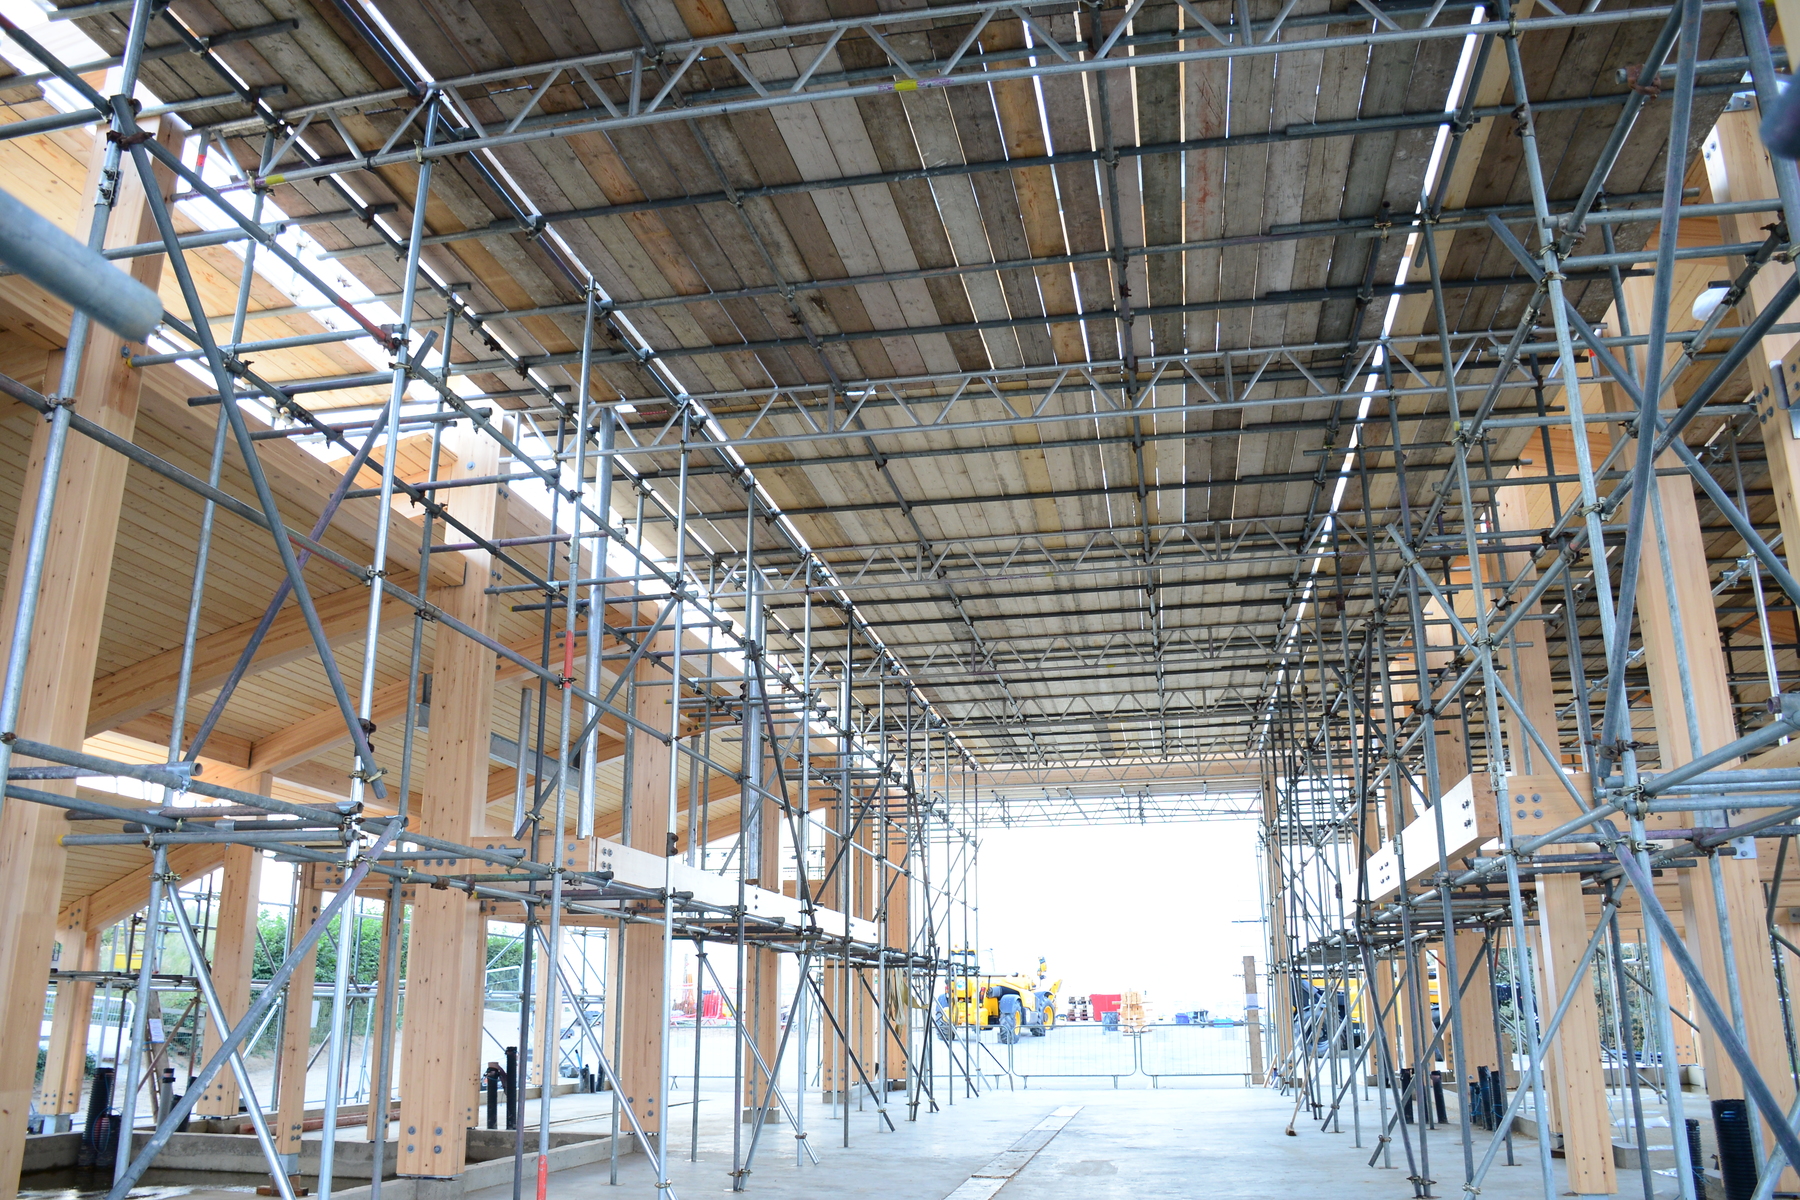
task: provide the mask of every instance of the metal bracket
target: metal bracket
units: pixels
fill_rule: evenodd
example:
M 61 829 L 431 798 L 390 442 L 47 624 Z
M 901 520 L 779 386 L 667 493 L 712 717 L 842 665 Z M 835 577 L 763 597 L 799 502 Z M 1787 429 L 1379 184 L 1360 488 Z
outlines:
M 1800 438 L 1800 413 L 1793 407 L 1787 381 L 1785 364 L 1778 364 L 1772 372 L 1775 394 L 1775 407 L 1786 414 L 1791 435 L 1796 438 Z

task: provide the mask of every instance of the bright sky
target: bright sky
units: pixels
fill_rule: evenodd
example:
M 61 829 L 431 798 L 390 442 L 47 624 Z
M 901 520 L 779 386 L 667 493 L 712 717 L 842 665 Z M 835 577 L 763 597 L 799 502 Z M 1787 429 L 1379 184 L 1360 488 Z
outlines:
M 1258 882 L 1260 861 L 1254 820 L 1138 826 L 1007 830 L 985 833 L 980 852 L 980 942 L 983 968 L 1005 974 L 1035 970 L 1038 955 L 1046 956 L 1051 979 L 1063 978 L 1062 996 L 1146 991 L 1155 1018 L 1202 1007 L 1220 1015 L 1240 1016 L 1243 1010 L 1242 957 L 1254 953 L 1259 972 L 1265 968 Z

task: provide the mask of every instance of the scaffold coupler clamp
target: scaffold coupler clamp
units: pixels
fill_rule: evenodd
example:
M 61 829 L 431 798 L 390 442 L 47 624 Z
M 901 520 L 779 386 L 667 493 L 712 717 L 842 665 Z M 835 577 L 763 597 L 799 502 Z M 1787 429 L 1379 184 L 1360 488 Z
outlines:
M 1632 91 L 1653 99 L 1659 98 L 1662 91 L 1658 72 L 1652 72 L 1649 83 L 1641 82 L 1646 64 L 1636 64 L 1625 69 L 1625 81 Z

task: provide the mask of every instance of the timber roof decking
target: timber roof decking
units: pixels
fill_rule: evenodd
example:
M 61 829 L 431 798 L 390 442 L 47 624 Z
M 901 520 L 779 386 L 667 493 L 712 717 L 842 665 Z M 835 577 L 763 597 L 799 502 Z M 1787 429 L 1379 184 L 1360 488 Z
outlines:
M 479 312 L 564 309 L 490 321 L 492 341 L 460 320 L 454 359 L 487 392 L 529 391 L 495 344 L 527 362 L 577 351 L 584 272 L 615 310 L 594 371 L 598 395 L 630 401 L 629 436 L 649 441 L 668 419 L 670 391 L 700 395 L 772 501 L 820 556 L 976 758 L 992 763 L 1133 762 L 1244 754 L 1332 496 L 1357 400 L 1330 399 L 1361 376 L 1409 242 L 1401 229 L 1417 205 L 1440 126 L 1421 119 L 1446 110 L 1465 41 L 1441 37 L 864 96 L 534 141 L 438 160 L 427 217 L 427 267 Z M 737 66 L 715 54 L 678 75 L 660 45 L 739 32 L 742 67 L 768 82 L 794 78 L 827 47 L 825 34 L 759 40 L 754 32 L 901 6 L 697 0 L 376 3 L 405 55 L 377 52 L 378 22 L 354 3 L 175 0 L 171 11 L 196 34 L 260 31 L 212 51 L 245 86 L 286 85 L 264 102 L 275 112 L 414 84 L 492 72 L 446 115 L 454 130 L 503 128 L 534 95 L 544 115 L 626 105 L 627 72 L 615 65 L 562 74 L 538 97 L 539 63 L 605 51 L 648 50 L 647 83 L 691 103 L 749 93 Z M 396 293 L 417 168 L 404 162 L 269 189 L 290 217 L 384 205 L 385 239 L 354 219 L 309 228 L 345 269 L 377 294 Z M 1661 20 L 1529 33 L 1520 44 L 1533 100 L 1581 102 L 1628 92 L 1615 73 L 1642 60 Z M 1532 291 L 1514 259 L 1479 225 L 1441 238 L 1449 322 L 1456 331 L 1510 333 Z M 1529 194 L 1512 119 L 1481 118 L 1461 140 L 1448 210 L 1525 204 Z M 733 463 L 701 453 L 689 471 L 691 549 L 731 566 L 745 550 L 745 492 Z M 1031 4 L 1038 30 L 1006 15 L 987 23 L 970 52 L 1001 65 L 1050 38 L 1076 51 L 1109 35 L 1125 8 Z M 1618 113 L 1612 104 L 1545 110 L 1536 124 L 1552 200 L 1576 196 Z M 1280 38 L 1368 34 L 1381 26 L 1354 2 L 1194 6 L 1218 27 L 1290 14 Z M 312 160 L 362 156 L 386 144 L 416 101 L 391 97 L 306 126 Z M 1668 105 L 1649 104 L 1608 181 L 1609 193 L 1639 197 L 1660 187 Z M 974 29 L 973 18 L 905 6 L 918 20 L 886 26 L 888 47 L 912 64 L 949 59 Z M 1411 501 L 1425 504 L 1447 453 L 1442 401 L 1404 400 Z M 149 60 L 143 78 L 166 101 L 219 93 L 221 75 L 196 55 Z M 852 29 L 819 62 L 820 79 L 899 75 L 884 46 Z M 1154 1 L 1138 8 L 1128 35 L 1149 48 L 1200 34 L 1190 11 Z M 234 103 L 185 115 L 222 128 L 239 162 L 255 163 L 264 140 Z M 1122 354 L 1136 361 L 1191 354 L 1193 371 L 1142 366 L 1135 387 L 1165 414 L 1119 411 Z M 1500 47 L 1472 64 L 1471 90 L 1501 115 L 1515 105 Z M 661 451 L 628 458 L 668 507 L 674 503 L 677 456 Z M 1401 336 L 1435 329 L 1415 265 L 1393 329 Z M 1397 504 L 1392 454 L 1367 455 L 1375 519 Z M 776 649 L 798 648 L 793 599 L 771 592 Z M 1701 57 L 1737 54 L 1735 25 L 1711 14 Z M 269 357 L 292 379 L 348 369 L 322 356 Z M 828 661 L 845 640 L 827 609 L 814 609 L 814 650 Z M 1612 294 L 1593 274 L 1573 283 L 1584 314 L 1599 320 Z M 795 561 L 772 531 L 758 533 L 758 564 L 791 573 Z M 123 45 L 121 13 L 80 22 L 106 50 Z M 1695 148 L 1727 98 L 1717 87 L 1696 99 Z M 1527 433 L 1509 430 L 1491 450 L 1497 463 L 1517 459 Z M 1421 341 L 1408 360 L 1429 377 L 1437 345 Z M 1360 570 L 1360 541 L 1344 533 L 1344 573 Z M 1617 247 L 1641 247 L 1647 225 L 1623 225 Z M 545 365 L 539 380 L 572 386 L 570 367 Z M 1365 497 L 1353 474 L 1342 507 L 1360 513 Z M 443 302 L 425 294 L 420 322 L 442 321 Z M 1425 6 L 1394 5 L 1393 20 L 1416 25 Z M 319 404 L 369 402 L 367 390 L 331 394 Z M 1387 442 L 1386 424 L 1364 427 L 1364 444 Z M 667 526 L 652 522 L 645 536 L 667 550 Z M 1467 21 L 1468 6 L 1449 5 L 1440 21 Z M 660 381 L 636 349 L 660 357 Z

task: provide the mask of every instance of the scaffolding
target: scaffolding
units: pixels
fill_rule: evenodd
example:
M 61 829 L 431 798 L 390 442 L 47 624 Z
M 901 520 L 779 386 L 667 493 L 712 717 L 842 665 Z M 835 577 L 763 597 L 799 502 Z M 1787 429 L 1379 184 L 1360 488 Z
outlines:
M 362 1000 L 368 1124 L 385 1131 L 393 1116 L 401 987 L 402 909 L 425 889 L 462 893 L 498 919 L 520 921 L 519 1040 L 540 1071 L 535 1146 L 528 1145 L 522 1092 L 508 1123 L 517 1128 L 515 1193 L 533 1153 L 543 1196 L 564 1010 L 577 1014 L 578 1055 L 612 1096 L 615 1171 L 621 1139 L 636 1140 L 668 1194 L 669 1124 L 648 1132 L 639 1112 L 665 1113 L 683 1064 L 669 1059 L 676 950 L 689 947 L 728 1003 L 735 1066 L 733 1188 L 743 1190 L 776 1108 L 806 1154 L 807 1056 L 765 1036 L 780 1004 L 800 1044 L 834 1029 L 843 1137 L 863 1097 L 890 1128 L 889 1081 L 904 1082 L 906 1120 L 934 1110 L 957 1065 L 935 1050 L 922 1018 L 973 936 L 970 897 L 979 832 L 964 752 L 820 561 L 766 505 L 754 475 L 731 451 L 700 402 L 668 390 L 680 477 L 673 492 L 619 468 L 618 419 L 588 393 L 595 338 L 614 318 L 590 279 L 575 397 L 535 380 L 537 406 L 502 418 L 449 387 L 451 333 L 462 312 L 453 297 L 442 329 L 414 327 L 431 165 L 421 167 L 398 326 L 378 329 L 341 298 L 334 301 L 393 354 L 390 402 L 357 428 L 331 426 L 294 399 L 318 388 L 263 381 L 248 366 L 242 333 L 257 252 L 273 255 L 326 295 L 337 293 L 253 220 L 231 338 L 214 337 L 156 174 L 169 171 L 230 219 L 243 214 L 176 153 L 140 133 L 130 97 L 146 31 L 160 10 L 136 4 L 116 101 L 102 96 L 21 28 L 5 32 L 94 106 L 71 117 L 108 123 L 107 178 L 138 172 L 188 309 L 165 317 L 212 372 L 218 421 L 210 481 L 197 478 L 33 389 L 7 379 L 5 394 L 44 413 L 50 435 L 1 709 L 16 729 L 63 449 L 70 435 L 89 437 L 206 501 L 190 597 L 180 686 L 167 762 L 136 765 L 9 735 L 0 751 L 9 802 L 44 804 L 123 831 L 68 834 L 67 846 L 146 845 L 154 854 L 142 944 L 100 982 L 133 995 L 117 1009 L 124 1128 L 140 1124 L 146 1053 L 168 1045 L 153 998 L 168 985 L 190 989 L 191 1051 L 186 1092 L 152 1081 L 149 1144 L 117 1155 L 113 1196 L 133 1186 L 221 1072 L 232 1070 L 279 1195 L 292 1199 L 296 1157 L 278 1146 L 243 1053 L 271 1024 L 309 1027 L 312 995 L 330 999 L 318 1194 L 331 1195 L 353 1000 Z M 346 804 L 310 807 L 202 780 L 198 762 L 209 734 L 287 598 L 303 615 L 357 755 Z M 424 835 L 408 823 L 421 766 L 414 751 L 434 707 L 421 653 L 431 625 L 442 664 L 447 637 L 460 638 L 523 674 L 517 732 L 506 748 L 517 769 L 511 838 L 481 846 Z M 169 848 L 208 843 L 250 847 L 296 865 L 296 887 L 330 896 L 310 918 L 296 900 L 288 941 L 243 1018 L 230 1023 L 209 978 L 207 922 L 195 919 L 168 863 Z M 540 648 L 524 654 L 389 576 L 385 526 L 369 563 L 351 560 L 322 541 L 341 501 L 406 497 L 425 512 L 417 579 L 429 579 L 433 555 L 477 549 L 523 583 L 486 588 L 543 613 Z M 214 520 L 243 520 L 266 531 L 287 579 L 195 735 L 182 737 Z M 569 931 L 610 930 L 619 955 L 632 925 L 660 937 L 659 1035 L 634 1027 L 629 1036 L 661 1044 L 653 1095 L 628 1101 L 616 1067 L 625 1035 L 623 971 L 603 969 L 605 1025 L 584 1019 L 594 993 L 570 980 Z M 259 440 L 319 437 L 350 455 L 323 517 L 308 535 L 286 526 L 258 466 Z M 551 536 L 509 541 L 465 519 L 444 489 L 525 479 L 549 493 Z M 361 663 L 341 671 L 301 570 L 309 560 L 343 570 L 369 588 L 368 638 Z M 384 601 L 412 611 L 399 761 L 383 760 L 372 744 Z M 686 491 L 690 464 L 729 471 L 743 485 L 745 550 L 734 564 L 708 551 Z M 802 613 L 780 629 L 795 651 L 770 649 L 757 538 L 769 529 Z M 596 838 L 598 743 L 609 728 L 628 743 L 618 788 L 626 807 L 617 844 Z M 152 804 L 142 809 L 53 793 L 41 780 L 131 780 Z M 363 896 L 377 897 L 384 911 L 378 979 L 356 977 Z M 400 433 L 430 427 L 433 469 L 424 484 L 397 478 Z M 440 481 L 440 449 L 462 430 L 461 453 L 495 462 L 503 476 Z M 747 952 L 794 961 L 792 994 L 750 985 Z M 435 85 L 417 113 L 427 146 L 447 132 L 456 89 Z M 250 506 L 217 486 L 228 442 L 235 442 L 258 495 Z M 73 395 L 89 320 L 76 313 L 58 398 Z M 311 959 L 325 938 L 336 937 L 335 982 L 315 993 Z M 253 431 L 240 406 L 246 384 L 283 422 Z M 842 643 L 815 649 L 808 638 L 815 611 L 829 611 Z M 160 969 L 166 930 L 188 969 L 177 979 Z M 708 819 L 728 794 L 735 811 L 722 846 Z M 271 131 L 263 174 L 299 143 L 304 121 L 279 148 Z M 636 517 L 616 522 L 615 485 L 635 494 Z M 87 241 L 104 246 L 110 205 L 101 202 Z M 386 1136 L 375 1136 L 371 1185 L 380 1194 Z M 57 991 L 95 979 L 71 969 L 55 976 Z M 736 956 L 728 986 L 707 954 Z M 430 406 L 406 401 L 415 380 L 433 390 Z M 675 724 L 646 720 L 655 694 Z M 355 486 L 378 457 L 379 484 Z
M 186 303 L 164 323 L 185 348 L 130 361 L 203 365 L 217 418 L 210 479 L 197 477 L 74 408 L 90 321 L 77 312 L 54 394 L 0 378 L 3 392 L 44 415 L 44 450 L 0 703 L 6 805 L 41 804 L 122 830 L 67 835 L 66 845 L 145 845 L 154 852 L 144 927 L 172 931 L 213 1032 L 186 1094 L 158 1106 L 147 1146 L 118 1156 L 112 1200 L 122 1200 L 217 1076 L 231 1070 L 280 1195 L 295 1193 L 242 1052 L 273 1017 L 292 1023 L 316 950 L 337 924 L 327 1074 L 345 1079 L 350 996 L 376 1009 L 369 1122 L 385 1130 L 396 1092 L 403 906 L 454 891 L 522 932 L 519 1035 L 543 1073 L 534 1163 L 543 1197 L 563 1008 L 585 1015 L 592 989 L 567 977 L 570 930 L 607 929 L 604 1022 L 574 1031 L 613 1096 L 614 1147 L 635 1139 L 668 1192 L 677 952 L 694 953 L 695 1088 L 700 1083 L 699 996 L 711 979 L 733 1032 L 733 1189 L 744 1189 L 777 1114 L 805 1142 L 811 1046 L 846 1145 L 859 1107 L 891 1129 L 890 1083 L 902 1082 L 908 1120 L 984 1086 L 970 1041 L 935 1037 L 926 1013 L 977 941 L 977 850 L 985 825 L 1164 820 L 1175 810 L 1262 813 L 1268 869 L 1271 1076 L 1329 1128 L 1376 1100 L 1375 1163 L 1403 1156 L 1417 1196 L 1433 1195 L 1431 1153 L 1461 1155 L 1463 1189 L 1477 1193 L 1527 1100 L 1546 1119 L 1546 1065 L 1594 964 L 1605 964 L 1616 1057 L 1641 1135 L 1647 1092 L 1681 1128 L 1669 961 L 1744 1087 L 1766 1196 L 1800 1143 L 1750 1040 L 1736 951 L 1765 933 L 1732 926 L 1722 859 L 1758 835 L 1791 837 L 1800 771 L 1737 769 L 1738 759 L 1800 732 L 1800 709 L 1780 693 L 1767 585 L 1800 604 L 1800 586 L 1751 516 L 1739 446 L 1768 397 L 1740 404 L 1726 387 L 1800 296 L 1794 279 L 1731 326 L 1759 271 L 1787 252 L 1800 178 L 1777 159 L 1777 197 L 1693 203 L 1685 190 L 1694 98 L 1749 90 L 1772 104 L 1778 79 L 1760 8 L 1744 0 L 1514 15 L 1507 1 L 1379 8 L 1371 32 L 1331 34 L 1344 14 L 1206 17 L 1170 31 L 1129 30 L 1137 0 L 1108 29 L 1072 3 L 973 3 L 932 10 L 975 29 L 944 58 L 823 72 L 831 46 L 918 19 L 908 10 L 564 59 L 274 112 L 255 89 L 233 85 L 257 117 L 191 130 L 202 146 L 261 135 L 262 158 L 223 188 L 146 130 L 131 99 L 157 6 L 109 0 L 56 16 L 130 10 L 113 97 L 10 21 L 3 31 L 88 107 L 0 128 L 6 139 L 96 124 L 107 130 L 103 178 L 135 174 L 161 240 L 110 256 L 164 255 Z M 618 302 L 544 231 L 594 214 L 519 209 L 509 229 L 532 235 L 583 293 L 580 304 L 483 311 L 423 265 L 426 211 L 435 166 L 458 163 L 513 197 L 483 154 L 508 145 L 919 89 L 1132 69 L 1445 39 L 1474 42 L 1474 74 L 1505 74 L 1515 103 L 1392 118 L 1380 129 L 1449 129 L 1449 161 L 1475 122 L 1513 120 L 1531 187 L 1529 205 L 1446 209 L 1447 167 L 1410 216 L 1269 231 L 1256 241 L 1403 240 L 1425 279 L 1356 288 L 1211 306 L 1425 299 L 1430 334 L 1135 355 L 1131 325 L 1205 306 L 1093 309 L 1080 317 L 1122 328 L 1121 353 L 1082 364 L 691 391 L 627 318 L 671 301 Z M 1362 505 L 1269 520 L 1144 521 L 1133 549 L 1102 528 L 1051 550 L 1005 534 L 814 552 L 740 452 L 761 445 L 854 441 L 860 463 L 958 452 L 880 448 L 909 434 L 1058 429 L 1103 415 L 1142 459 L 1142 419 L 1294 404 L 1252 391 L 1273 382 L 1304 387 L 1351 439 L 1299 482 L 1358 482 Z M 1015 697 L 1007 717 L 952 711 L 928 689 L 986 668 L 964 638 L 894 653 L 856 602 L 870 590 L 1050 576 L 1077 594 L 1088 575 L 1224 561 L 1274 568 L 1280 644 L 1213 635 L 1147 639 L 1140 670 L 1205 674 L 1268 661 L 1271 685 L 1235 714 L 1118 708 L 1113 728 L 1152 731 L 1164 759 L 1217 784 L 1049 788 L 1007 779 L 1021 764 L 1085 767 L 1036 740 L 1060 718 Z M 205 501 L 167 760 L 136 764 L 18 735 L 64 449 L 85 437 Z M 1743 549 L 1729 588 L 1750 593 L 1764 661 L 1737 681 L 1745 700 L 1729 739 L 1708 738 L 1687 685 L 1686 754 L 1648 768 L 1634 733 L 1634 619 L 1649 586 L 1677 590 L 1658 479 L 1692 479 Z M 290 599 L 302 618 L 356 759 L 345 804 L 307 805 L 205 780 L 200 753 L 269 626 Z M 450 728 L 458 698 L 423 668 L 428 640 L 439 665 L 454 640 L 523 678 L 513 738 L 493 737 L 516 771 L 510 837 L 460 840 L 417 828 L 418 731 Z M 222 843 L 278 854 L 319 897 L 241 1020 L 226 1022 L 207 965 L 207 925 L 181 899 L 170 848 Z M 379 241 L 403 260 L 398 325 L 378 326 L 259 219 L 268 187 L 316 179 L 372 217 L 346 178 L 393 163 L 418 169 L 409 234 Z M 209 713 L 191 727 L 188 690 L 217 521 L 260 528 L 286 579 Z M 388 371 L 270 381 L 244 357 L 299 342 L 245 339 L 245 315 L 259 255 L 306 281 L 355 325 L 312 341 L 372 337 L 393 357 Z M 1660 31 L 1632 92 L 1534 106 L 1518 42 L 1534 33 L 1641 22 Z M 1465 333 L 1449 319 L 1439 237 L 1489 228 L 1534 285 L 1516 328 Z M 308 533 L 288 526 L 259 464 L 260 445 L 316 439 L 347 458 L 323 516 Z M 1533 126 L 1539 112 L 1617 108 L 1612 135 L 1575 201 L 1551 202 Z M 513 647 L 428 589 L 434 558 L 469 552 L 495 571 L 482 600 L 542 614 L 536 648 Z M 385 522 L 364 562 L 330 543 L 333 513 L 358 498 L 424 513 L 414 586 L 397 581 Z M 455 329 L 548 315 L 580 316 L 580 351 L 452 362 Z M 626 933 L 654 949 L 655 1095 L 625 1099 Z M 1601 911 L 1570 963 L 1542 969 L 1533 884 L 1556 878 L 1599 891 Z M 1433 1139 L 1412 1120 L 1441 1058 L 1466 1072 L 1478 1028 L 1497 1047 L 1495 1089 L 1457 1094 L 1456 1132 Z M 369 591 L 363 658 L 343 668 L 307 583 L 306 565 L 341 571 Z M 1650 103 L 1670 106 L 1666 179 L 1660 193 L 1606 195 L 1607 176 Z M 1708 971 L 1657 895 L 1663 870 L 1707 875 L 1724 967 Z M 1748 263 L 1698 331 L 1670 330 L 1674 264 L 1700 256 Z M 158 972 L 156 937 L 136 957 L 120 1094 L 135 1127 Z M 186 251 L 240 239 L 250 244 L 228 336 L 202 302 Z M 1567 295 L 1575 284 L 1608 286 L 1625 314 L 1628 280 L 1650 268 L 1647 331 L 1595 328 Z M 479 507 L 523 483 L 549 496 L 548 534 L 509 540 Z M 1775 213 L 1765 241 L 1680 247 L 1682 220 Z M 744 65 L 745 44 L 824 43 L 799 75 L 771 80 Z M 382 968 L 373 982 L 354 977 L 358 896 L 383 901 Z M 334 156 L 306 134 L 393 109 L 380 146 Z M 335 425 L 298 398 L 374 386 L 389 396 L 366 420 Z M 1522 691 L 1521 654 L 1561 646 L 1550 722 Z M 829 280 L 830 287 L 1079 262 L 1065 255 Z M 218 213 L 223 233 L 179 234 L 164 193 L 167 181 Z M 1653 224 L 1654 248 L 1575 255 L 1589 225 L 1613 230 Z M 40 785 L 97 778 L 138 784 L 151 806 L 111 804 Z M 1545 488 L 1551 520 L 1522 526 L 1501 511 L 1501 486 Z M 467 91 L 523 80 L 503 128 L 482 123 Z M 342 1087 L 326 1092 L 317 1192 L 330 1197 Z M 1493 458 L 1491 433 L 1526 427 L 1541 436 L 1542 463 Z M 1029 51 L 970 51 L 997 16 L 1032 28 Z M 622 363 L 657 390 L 601 402 L 591 380 Z M 1703 21 L 1735 22 L 1743 57 L 1701 59 Z M 721 195 L 607 206 L 609 216 L 742 199 L 720 175 Z M 425 481 L 401 478 L 401 434 L 430 433 Z M 1047 637 L 1035 670 L 1082 672 L 1084 651 Z M 454 378 L 506 370 L 524 381 L 516 393 L 471 395 Z M 1213 240 L 1099 252 L 1105 263 L 1215 248 Z M 1676 604 L 1667 671 L 1687 682 L 1694 672 Z M 229 445 L 242 457 L 254 503 L 219 487 Z M 402 735 L 377 742 L 379 694 L 394 686 Z M 1089 155 L 1089 162 L 1210 148 L 1192 140 Z M 806 332 L 751 352 L 882 337 Z M 581 109 L 539 111 L 550 87 L 580 83 Z M 742 506 L 710 508 L 698 480 L 735 485 Z M 602 835 L 597 796 L 622 796 L 616 841 Z M 1349 137 L 1376 127 L 1357 120 L 1279 136 Z M 86 241 L 105 247 L 113 193 L 104 191 Z M 811 433 L 759 429 L 775 409 L 800 414 Z M 623 744 L 622 773 L 601 781 L 602 739 Z M 1678 1182 L 1693 1200 L 1695 1163 L 1677 1135 Z M 717 68 L 707 90 L 676 89 L 697 62 Z M 517 1120 L 515 1194 L 534 1154 Z M 1556 1194 L 1548 1137 L 1536 1144 L 1546 1197 Z M 1584 397 L 1605 386 L 1630 402 L 1600 413 Z M 420 293 L 442 303 L 442 325 L 425 328 Z M 1628 943 L 1618 921 L 1628 901 L 1644 922 Z M 791 994 L 758 972 L 785 957 Z M 1478 839 L 1458 833 L 1465 808 L 1482 810 Z M 1050 399 L 1080 394 L 1087 411 L 1051 411 Z M 1408 468 L 1421 443 L 1451 460 Z M 1051 19 L 1076 21 L 1081 38 L 1052 37 Z M 252 427 L 250 400 L 281 418 Z M 891 183 L 892 171 L 827 186 Z
M 1418 362 L 1395 353 L 1369 371 L 1369 394 L 1396 447 L 1421 420 L 1445 420 L 1454 437 L 1447 477 L 1421 502 L 1396 455 L 1398 512 L 1350 511 L 1320 539 L 1326 565 L 1313 576 L 1258 727 L 1266 765 L 1276 1077 L 1324 1129 L 1352 1126 L 1372 1165 L 1403 1166 L 1418 1197 L 1457 1186 L 1474 1195 L 1500 1156 L 1514 1162 L 1515 1116 L 1526 1110 L 1548 1134 L 1554 1089 L 1612 1069 L 1646 1199 L 1655 1195 L 1645 1109 L 1658 1108 L 1670 1127 L 1681 1195 L 1706 1186 L 1684 1123 L 1677 1022 L 1692 1024 L 1670 990 L 1684 986 L 1709 1042 L 1707 1078 L 1738 1078 L 1750 1106 L 1756 1195 L 1771 1195 L 1794 1153 L 1791 1058 L 1753 1055 L 1748 1024 L 1775 1016 L 1751 1006 L 1746 962 L 1781 970 L 1784 940 L 1773 924 L 1781 867 L 1753 924 L 1726 902 L 1727 869 L 1755 853 L 1756 837 L 1785 837 L 1794 816 L 1791 769 L 1739 769 L 1739 761 L 1792 735 L 1799 715 L 1781 688 L 1769 611 L 1800 588 L 1751 517 L 1741 443 L 1756 427 L 1767 388 L 1744 406 L 1720 403 L 1728 381 L 1782 319 L 1798 291 L 1790 278 L 1706 363 L 1692 351 L 1672 359 L 1671 300 L 1703 6 L 1672 7 L 1644 71 L 1674 70 L 1666 175 L 1648 304 L 1611 279 L 1620 327 L 1604 337 L 1566 297 L 1568 254 L 1643 100 L 1630 98 L 1573 211 L 1553 214 L 1535 158 L 1532 105 L 1521 105 L 1518 130 L 1532 186 L 1534 240 L 1493 228 L 1537 286 L 1516 331 L 1491 339 L 1493 358 L 1479 363 L 1450 336 L 1436 237 L 1418 239 L 1438 331 L 1435 357 Z M 1701 727 L 1698 648 L 1713 637 L 1713 609 L 1682 608 L 1675 572 L 1697 570 L 1665 515 L 1664 478 L 1705 498 L 1742 554 L 1713 591 L 1747 596 L 1757 666 L 1729 676 L 1736 702 L 1727 735 Z M 1534 401 L 1542 455 L 1533 466 L 1494 463 L 1487 440 L 1501 393 L 1514 388 Z M 1736 6 L 1749 67 L 1745 88 L 1768 105 L 1777 86 L 1760 13 Z M 1679 871 L 1712 894 L 1709 921 L 1689 902 L 1685 935 L 1654 882 Z M 1749 261 L 1689 346 L 1711 340 L 1767 260 L 1740 249 Z M 1515 39 L 1484 40 L 1479 61 L 1526 93 Z M 1651 679 L 1659 738 L 1633 708 L 1646 649 L 1679 691 Z M 1791 162 L 1774 161 L 1781 216 L 1769 244 L 1785 244 L 1799 198 Z M 1548 499 L 1547 520 L 1505 503 L 1502 488 L 1534 489 Z M 1546 1195 L 1555 1194 L 1551 1136 L 1538 1136 L 1534 1151 Z M 1394 383 L 1424 371 L 1435 407 L 1421 407 Z M 1596 1014 L 1601 1038 L 1590 1063 L 1557 1060 L 1564 1044 L 1588 1047 Z M 1574 1183 L 1579 1118 L 1560 1115 Z M 1599 412 L 1592 401 L 1605 387 L 1629 401 Z M 1427 228 L 1442 196 L 1419 197 Z

